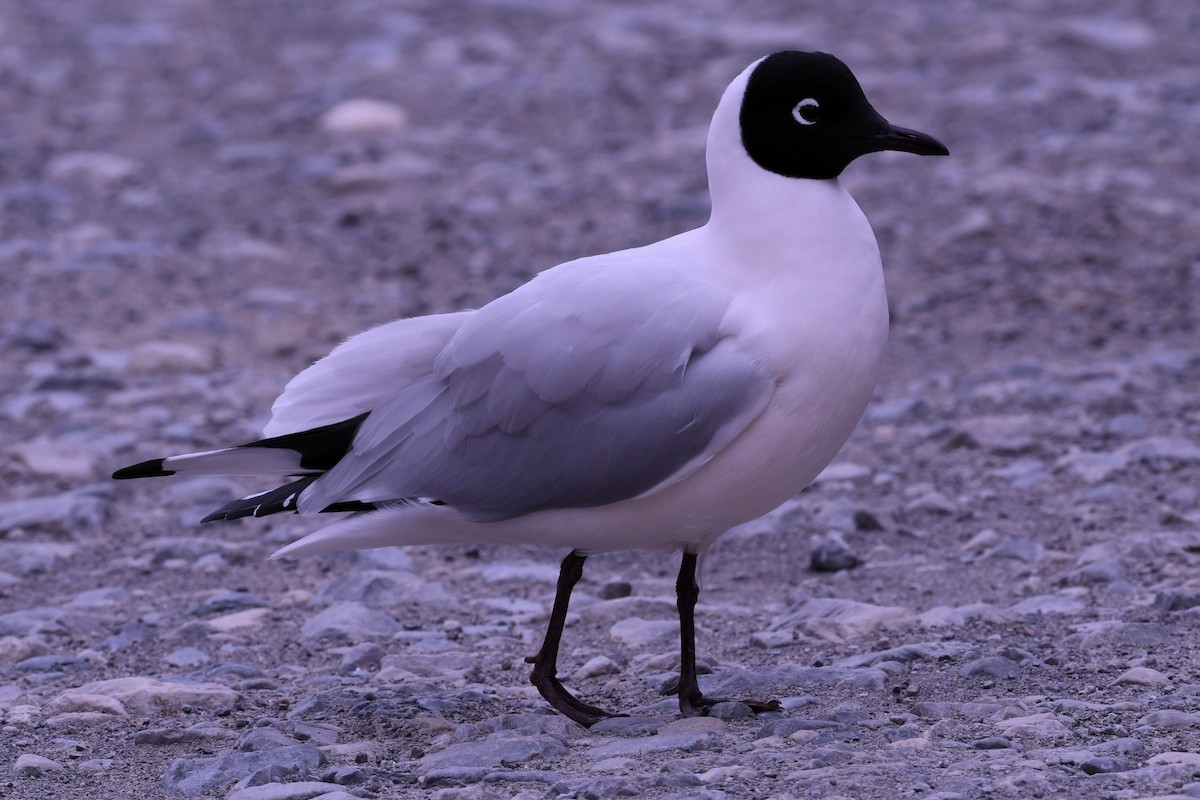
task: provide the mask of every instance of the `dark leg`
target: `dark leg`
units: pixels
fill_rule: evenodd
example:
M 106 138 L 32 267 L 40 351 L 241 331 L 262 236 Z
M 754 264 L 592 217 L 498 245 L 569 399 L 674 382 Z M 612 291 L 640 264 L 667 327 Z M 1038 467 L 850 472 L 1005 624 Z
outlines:
M 688 717 L 707 715 L 710 707 L 724 700 L 703 697 L 699 688 L 695 659 L 695 640 L 694 611 L 698 598 L 699 590 L 696 580 L 697 554 L 684 551 L 676 586 L 678 610 L 680 620 L 681 662 L 678 694 L 681 713 Z M 775 700 L 765 702 L 743 700 L 755 712 L 779 710 L 779 703 Z
M 525 658 L 526 662 L 534 665 L 529 679 L 548 703 L 563 714 L 588 728 L 602 719 L 617 715 L 582 702 L 567 691 L 557 679 L 557 657 L 571 593 L 574 587 L 581 577 L 586 556 L 572 552 L 562 562 L 552 611 L 541 649 L 536 656 Z

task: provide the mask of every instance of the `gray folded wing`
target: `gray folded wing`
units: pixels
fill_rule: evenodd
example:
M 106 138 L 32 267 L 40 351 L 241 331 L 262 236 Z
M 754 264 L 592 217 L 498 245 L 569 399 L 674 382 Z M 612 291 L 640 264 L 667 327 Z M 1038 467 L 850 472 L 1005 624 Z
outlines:
M 764 409 L 774 386 L 755 361 L 720 331 L 730 300 L 727 292 L 674 271 L 618 264 L 595 270 L 583 262 L 554 270 L 470 315 L 434 360 L 431 371 L 413 378 L 370 412 L 346 457 L 302 495 L 299 508 L 310 512 L 344 500 L 382 501 L 417 496 L 441 501 L 482 519 L 502 519 L 550 508 L 595 506 L 635 497 L 683 478 L 735 438 Z

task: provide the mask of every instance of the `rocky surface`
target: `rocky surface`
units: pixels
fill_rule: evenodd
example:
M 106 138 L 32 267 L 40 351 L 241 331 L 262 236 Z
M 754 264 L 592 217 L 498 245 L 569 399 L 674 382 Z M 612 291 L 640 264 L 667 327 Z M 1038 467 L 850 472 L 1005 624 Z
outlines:
M 245 800 L 543 797 L 1200 798 L 1200 346 L 1200 195 L 1194 134 L 1200 119 L 1194 3 L 1026 2 L 952 6 L 742 3 L 423 2 L 113 2 L 0 4 L 0 348 L 0 794 L 20 798 L 225 797 Z M 495 547 L 415 548 L 266 563 L 268 553 L 312 527 L 283 517 L 198 528 L 200 516 L 251 485 L 220 479 L 112 485 L 105 475 L 132 460 L 252 439 L 285 379 L 349 334 L 397 316 L 476 305 L 566 258 L 648 242 L 705 220 L 702 150 L 706 121 L 726 81 L 759 54 L 792 47 L 830 49 L 852 65 L 883 114 L 946 140 L 952 159 L 883 155 L 856 162 L 844 178 L 874 223 L 888 269 L 894 319 L 889 363 L 867 417 L 836 464 L 800 499 L 720 540 L 706 563 L 698 632 L 709 691 L 778 696 L 783 710 L 755 717 L 733 702 L 703 720 L 681 720 L 666 690 L 676 664 L 672 556 L 622 553 L 590 559 L 566 630 L 562 670 L 584 698 L 633 714 L 586 731 L 549 711 L 525 681 L 552 598 L 558 553 Z

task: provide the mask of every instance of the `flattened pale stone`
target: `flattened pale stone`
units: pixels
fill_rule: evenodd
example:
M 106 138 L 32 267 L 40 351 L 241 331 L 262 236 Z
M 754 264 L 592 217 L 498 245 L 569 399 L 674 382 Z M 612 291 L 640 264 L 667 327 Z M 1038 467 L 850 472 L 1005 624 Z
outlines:
M 9 449 L 28 469 L 33 475 L 57 477 L 65 479 L 84 480 L 92 477 L 96 471 L 96 463 L 93 456 L 74 447 L 42 437 L 38 437 L 30 441 L 14 445 Z
M 610 674 L 616 674 L 620 672 L 620 668 L 616 663 L 606 656 L 600 655 L 589 660 L 573 673 L 573 679 L 582 679 L 595 677 Z
M 321 127 L 328 132 L 338 134 L 357 133 L 378 133 L 402 129 L 407 124 L 407 114 L 397 105 L 389 102 L 366 98 L 355 98 L 340 102 L 325 112 L 321 118 Z
M 1164 728 L 1169 729 L 1190 727 L 1200 724 L 1200 715 L 1195 714 L 1175 709 L 1165 709 L 1147 714 L 1138 721 L 1138 725 L 1154 728 Z
M 101 184 L 120 181 L 130 177 L 139 169 L 135 161 L 115 154 L 95 151 L 76 151 L 63 154 L 54 158 L 49 164 L 47 172 L 52 179 L 64 179 L 81 178 Z
M 890 749 L 903 750 L 922 750 L 932 748 L 932 741 L 926 737 L 920 736 L 903 739 L 892 742 L 888 745 Z
M 112 723 L 116 719 L 113 715 L 99 712 L 68 712 L 48 718 L 44 723 L 47 727 L 100 725 Z
M 1146 667 L 1134 667 L 1124 673 L 1113 681 L 1112 685 L 1126 684 L 1139 685 L 1151 687 L 1160 687 L 1166 685 L 1169 681 L 1168 677 L 1157 670 Z
M 679 622 L 675 620 L 647 620 L 640 617 L 631 617 L 617 622 L 610 627 L 610 635 L 631 647 L 638 648 L 677 637 L 679 633 Z
M 211 372 L 217 365 L 217 355 L 214 349 L 180 342 L 158 341 L 147 341 L 139 344 L 132 350 L 130 365 L 133 370 L 141 372 Z
M 227 800 L 312 800 L 337 790 L 336 784 L 313 781 L 301 781 L 289 783 L 270 783 L 238 789 L 227 796 Z
M 794 610 L 772 621 L 771 630 L 797 627 L 820 638 L 832 641 L 844 641 L 865 635 L 879 629 L 896 630 L 906 628 L 918 620 L 913 612 L 902 607 L 882 606 L 836 598 L 812 598 L 804 602 Z
M 703 732 L 724 733 L 728 728 L 728 724 L 723 720 L 711 717 L 692 717 L 672 721 L 662 726 L 658 730 L 659 734 L 690 732 Z
M 860 480 L 871 476 L 873 469 L 864 465 L 852 462 L 837 462 L 830 465 L 820 473 L 814 483 L 825 481 L 851 481 Z
M 134 676 L 93 682 L 62 694 L 95 694 L 109 696 L 121 702 L 128 713 L 140 715 L 153 715 L 177 711 L 185 707 L 196 707 L 211 710 L 232 710 L 240 694 L 225 686 L 214 683 L 171 683 L 148 677 Z
M 49 653 L 49 645 L 41 639 L 34 637 L 12 636 L 0 637 L 0 664 L 14 664 L 25 659 Z
M 6 720 L 9 724 L 31 724 L 37 717 L 40 709 L 37 705 L 23 704 L 11 706 L 7 711 Z
M 1010 615 L 1022 616 L 1029 614 L 1064 614 L 1068 615 L 1081 613 L 1086 607 L 1084 603 L 1076 599 L 1059 595 L 1037 595 L 1021 601 L 1006 609 Z
M 1147 761 L 1147 765 L 1171 764 L 1175 763 L 1186 764 L 1200 764 L 1200 753 L 1170 751 L 1151 756 Z
M 252 608 L 234 612 L 207 620 L 206 624 L 217 632 L 226 633 L 240 629 L 260 626 L 271 612 L 269 608 Z
M 60 695 L 45 706 L 44 711 L 47 715 L 70 713 L 96 713 L 119 717 L 127 717 L 127 712 L 121 701 L 111 696 L 103 694 L 91 694 L 76 690 L 68 690 Z
M 388 636 L 394 634 L 399 627 L 394 618 L 383 612 L 369 608 L 359 603 L 349 602 L 342 602 L 333 605 L 306 621 L 301 630 L 301 635 L 304 640 L 338 639 L 357 642 L 372 636 Z
M 996 728 L 1014 735 L 1023 735 L 1038 738 L 1052 738 L 1067 737 L 1071 735 L 1070 729 L 1065 725 L 1052 713 L 1044 713 L 1005 719 L 994 724 Z
M 34 775 L 46 772 L 56 772 L 64 769 L 63 765 L 48 758 L 33 754 L 23 754 L 16 759 L 13 769 L 19 775 Z
M 363 741 L 340 743 L 323 746 L 319 749 L 327 755 L 333 757 L 343 757 L 352 759 L 360 755 L 370 760 L 374 760 L 382 746 L 379 742 L 368 740 Z

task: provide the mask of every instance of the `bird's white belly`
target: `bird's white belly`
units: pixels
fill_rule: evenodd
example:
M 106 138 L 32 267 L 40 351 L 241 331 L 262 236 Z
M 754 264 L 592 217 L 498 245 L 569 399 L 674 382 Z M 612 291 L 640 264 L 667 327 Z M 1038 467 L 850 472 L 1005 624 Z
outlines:
M 495 532 L 506 540 L 551 542 L 589 552 L 631 548 L 701 547 L 730 528 L 771 511 L 806 487 L 838 452 L 858 422 L 873 392 L 887 339 L 887 310 L 881 270 L 862 283 L 849 286 L 843 297 L 827 296 L 810 311 L 776 299 L 774 319 L 762 304 L 747 304 L 756 310 L 740 337 L 752 348 L 758 341 L 783 344 L 779 352 L 762 354 L 768 365 L 781 364 L 779 385 L 763 413 L 736 440 L 683 481 L 644 496 L 603 507 L 546 511 L 498 524 Z

